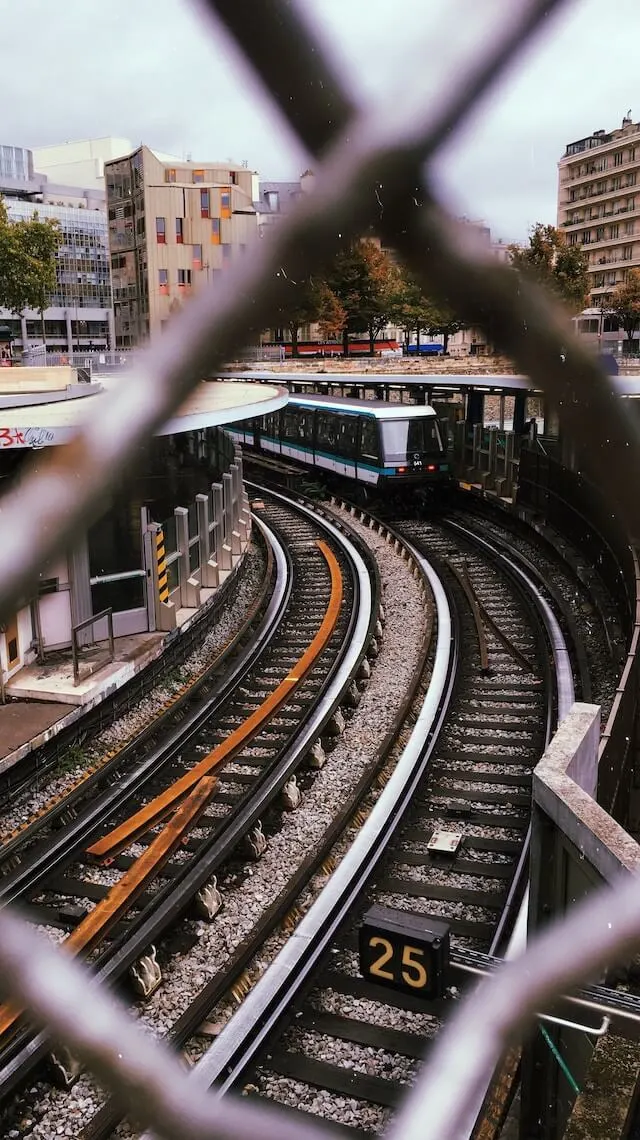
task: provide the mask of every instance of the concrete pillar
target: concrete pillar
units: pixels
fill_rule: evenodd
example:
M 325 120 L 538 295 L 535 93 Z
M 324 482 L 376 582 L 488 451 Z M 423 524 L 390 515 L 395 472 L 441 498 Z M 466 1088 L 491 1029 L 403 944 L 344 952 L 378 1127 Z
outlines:
M 196 497 L 200 553 L 201 585 L 206 588 L 216 588 L 219 583 L 218 565 L 215 558 L 211 556 L 211 541 L 209 513 L 209 496 L 199 493 Z
M 236 523 L 234 505 L 234 490 L 233 483 L 234 477 L 231 471 L 223 474 L 224 529 L 225 533 L 225 545 L 229 546 L 232 555 L 239 555 L 241 551 L 240 537 L 238 532 L 235 528 Z
M 66 335 L 67 339 L 67 352 L 71 355 L 73 351 L 73 337 L 71 315 L 69 310 L 65 310 Z
M 174 512 L 176 528 L 177 543 L 179 554 L 180 598 L 182 606 L 186 608 L 198 608 L 200 604 L 200 586 L 197 580 L 190 576 L 189 559 L 189 534 L 188 509 L 183 507 L 175 507 Z
M 231 545 L 226 542 L 225 531 L 224 488 L 222 483 L 212 483 L 215 562 L 221 571 L 227 572 L 232 568 Z
M 150 521 L 148 510 L 142 507 L 144 531 L 143 538 L 144 559 L 147 578 L 147 605 L 149 629 L 169 632 L 177 627 L 177 610 L 173 602 L 162 599 L 161 595 L 169 596 L 166 584 L 166 562 L 164 552 L 164 542 L 159 539 L 163 534 L 162 528 L 159 524 Z M 161 569 L 163 586 L 161 589 L 160 578 Z
M 28 347 L 27 324 L 26 317 L 21 315 L 20 320 L 21 336 L 23 351 Z

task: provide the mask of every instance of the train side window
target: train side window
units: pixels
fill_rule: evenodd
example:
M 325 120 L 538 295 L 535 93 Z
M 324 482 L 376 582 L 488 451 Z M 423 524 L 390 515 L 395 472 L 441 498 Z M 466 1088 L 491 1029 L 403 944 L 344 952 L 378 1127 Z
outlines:
M 360 417 L 361 432 L 360 457 L 364 460 L 370 460 L 376 463 L 379 463 L 378 422 L 371 416 L 365 417 Z
M 339 418 L 338 439 L 338 450 L 340 454 L 352 459 L 357 458 L 358 417 L 350 415 L 346 415 Z
M 299 432 L 299 424 L 301 413 L 296 407 L 287 407 L 282 414 L 282 437 L 288 441 L 298 441 L 300 437 Z
M 334 415 L 328 412 L 321 411 L 317 413 L 316 424 L 316 448 L 319 450 L 325 450 L 331 452 L 335 452 L 337 447 L 338 437 L 338 418 Z

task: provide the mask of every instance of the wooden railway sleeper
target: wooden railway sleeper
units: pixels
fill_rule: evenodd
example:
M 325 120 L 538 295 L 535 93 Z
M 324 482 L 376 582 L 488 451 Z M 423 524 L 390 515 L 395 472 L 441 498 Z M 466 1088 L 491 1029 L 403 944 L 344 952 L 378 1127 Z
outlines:
M 156 948 L 152 945 L 147 953 L 130 966 L 129 975 L 132 987 L 137 994 L 147 1000 L 161 984 L 162 978 L 162 972 L 156 956 Z

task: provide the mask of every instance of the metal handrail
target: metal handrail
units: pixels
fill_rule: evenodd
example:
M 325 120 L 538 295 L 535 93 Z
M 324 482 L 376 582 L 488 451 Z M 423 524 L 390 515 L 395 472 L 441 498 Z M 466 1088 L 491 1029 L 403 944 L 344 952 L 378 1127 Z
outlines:
M 77 638 L 77 634 L 82 630 L 92 625 L 101 620 L 106 618 L 108 623 L 109 661 L 113 661 L 115 656 L 113 625 L 113 610 L 111 606 L 102 611 L 72 626 L 72 653 L 74 682 L 74 686 L 79 685 L 79 648 Z

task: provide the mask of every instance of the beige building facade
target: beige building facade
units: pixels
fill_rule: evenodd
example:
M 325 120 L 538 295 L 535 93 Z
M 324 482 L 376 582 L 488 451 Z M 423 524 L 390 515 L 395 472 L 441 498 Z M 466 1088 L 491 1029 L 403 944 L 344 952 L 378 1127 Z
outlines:
M 630 268 L 640 268 L 640 123 L 634 123 L 629 115 L 622 120 L 621 127 L 611 131 L 597 130 L 591 135 L 567 145 L 565 154 L 559 161 L 558 227 L 565 233 L 569 244 L 582 246 L 588 254 L 592 307 L 597 311 L 601 310 L 606 297 L 625 279 Z
M 242 256 L 257 235 L 257 215 L 253 200 L 256 176 L 245 167 L 182 160 L 158 154 L 143 145 L 125 157 L 105 164 L 105 173 L 113 291 L 116 348 L 125 350 L 159 335 L 171 315 L 185 303 L 194 290 L 225 272 L 236 258 Z
M 33 158 L 35 170 L 45 175 L 52 182 L 62 185 L 75 186 L 95 190 L 104 191 L 104 166 L 106 162 L 128 153 L 132 150 L 132 142 L 128 139 L 119 137 L 108 136 L 99 138 L 68 142 L 33 149 Z

